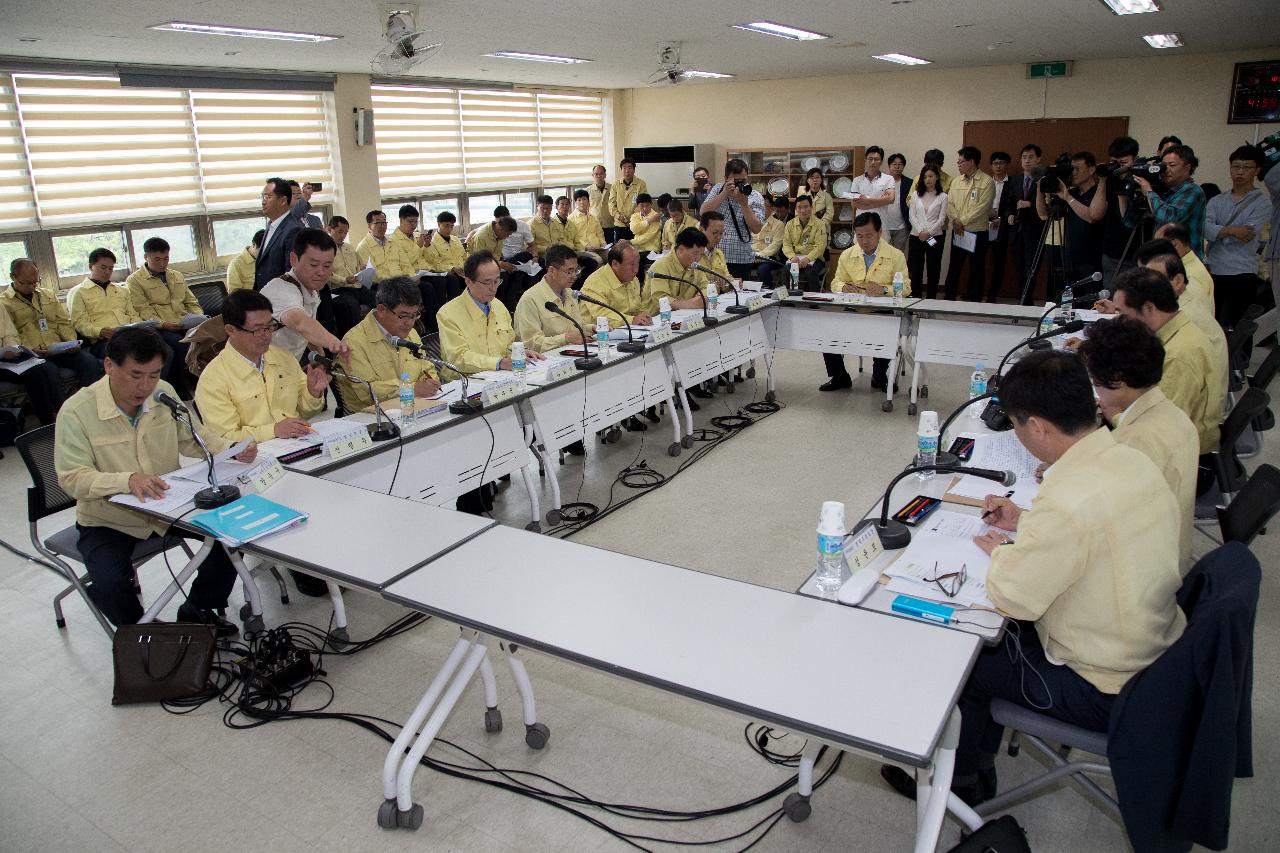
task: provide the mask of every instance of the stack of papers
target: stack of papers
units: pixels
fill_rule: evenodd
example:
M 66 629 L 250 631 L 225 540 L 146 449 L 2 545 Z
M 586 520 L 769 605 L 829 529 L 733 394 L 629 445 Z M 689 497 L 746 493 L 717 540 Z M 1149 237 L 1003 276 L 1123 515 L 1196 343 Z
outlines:
M 1013 487 L 1007 488 L 996 482 L 969 475 L 960 476 L 951 485 L 942 499 L 980 507 L 988 494 L 1000 494 L 1006 496 L 1022 509 L 1029 509 L 1038 491 L 1035 473 L 1041 462 L 1028 452 L 1012 431 L 976 436 L 974 450 L 967 466 L 978 468 L 1012 471 L 1017 478 Z
M 19 345 L 0 347 L 0 356 L 14 354 L 26 357 L 19 360 L 11 361 L 7 359 L 0 360 L 0 367 L 15 374 L 20 374 L 32 368 L 44 363 L 43 359 L 38 357 L 29 348 Z
M 990 559 L 972 540 L 977 536 L 996 529 L 984 523 L 980 518 L 939 508 L 913 536 L 912 541 L 901 555 L 884 572 L 891 579 L 886 586 L 891 591 L 925 599 L 964 606 L 993 607 L 986 591 L 986 580 Z M 954 596 L 947 595 L 940 586 L 930 580 L 958 571 L 963 568 L 967 579 Z M 951 588 L 951 580 L 943 580 L 942 587 Z M 1015 534 L 999 531 L 1012 540 Z
M 82 341 L 77 339 L 72 341 L 61 341 L 53 343 L 47 348 L 50 355 L 55 355 L 75 349 L 82 345 Z
M 542 266 L 535 261 L 532 260 L 516 265 L 516 270 L 524 273 L 532 277 L 536 277 L 542 270 Z
M 367 430 L 365 423 L 345 418 L 336 418 L 311 423 L 312 432 L 300 438 L 274 438 L 259 444 L 259 454 L 277 457 L 318 444 L 340 440 Z
M 245 439 L 224 451 L 214 455 L 215 477 L 219 484 L 229 484 L 236 478 L 258 466 L 259 462 L 247 463 L 238 462 L 233 457 L 245 450 L 252 440 Z M 167 482 L 179 479 L 208 485 L 208 463 L 202 460 L 164 475 Z
M 142 328 L 149 329 L 154 328 L 160 324 L 160 321 L 155 319 L 148 319 L 146 320 L 141 320 L 135 323 L 125 325 L 121 328 Z
M 225 506 L 202 512 L 191 517 L 192 524 L 207 531 L 228 546 L 237 547 L 276 532 L 296 526 L 306 521 L 308 515 L 255 494 L 249 494 Z
M 208 487 L 207 481 L 200 482 L 178 478 L 172 475 L 166 475 L 165 480 L 169 487 L 164 497 L 141 500 L 128 493 L 111 496 L 110 501 L 127 507 L 140 508 L 163 514 L 175 514 L 178 509 L 192 501 L 197 492 Z

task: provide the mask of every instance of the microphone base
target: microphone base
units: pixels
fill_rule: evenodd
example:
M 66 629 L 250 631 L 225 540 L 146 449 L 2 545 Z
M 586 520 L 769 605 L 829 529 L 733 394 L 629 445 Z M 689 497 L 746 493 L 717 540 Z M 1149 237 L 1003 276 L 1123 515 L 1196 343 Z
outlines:
M 788 296 L 803 296 L 805 292 L 804 290 L 797 288 L 788 288 Z
M 225 485 L 214 487 L 210 487 L 197 492 L 193 499 L 195 507 L 201 509 L 208 509 L 220 507 L 239 499 L 241 495 L 240 491 L 236 486 Z
M 721 319 L 719 317 L 708 315 L 704 316 L 704 326 L 711 327 L 717 325 Z
M 962 462 L 956 455 L 946 451 L 939 451 L 936 456 L 936 464 L 940 466 L 958 465 Z
M 617 351 L 625 353 L 639 353 L 646 351 L 646 346 L 643 342 L 637 341 L 629 341 L 617 344 Z
M 874 527 L 879 537 L 882 547 L 886 550 L 895 550 L 904 548 L 911 542 L 911 532 L 907 526 L 890 518 L 882 527 L 878 520 L 874 523 Z
M 1052 349 L 1052 344 L 1047 340 L 1038 340 L 1040 341 L 1035 341 L 1028 344 L 1028 349 L 1035 351 L 1040 351 Z
M 376 423 L 366 425 L 372 442 L 380 442 L 394 439 L 400 436 L 400 430 L 398 426 L 392 423 L 387 422 L 383 422 L 380 426 Z
M 745 306 L 738 304 L 725 308 L 726 313 L 735 314 L 745 314 L 749 313 L 749 309 Z
M 599 368 L 603 366 L 603 362 L 597 357 L 580 357 L 575 359 L 574 363 L 576 368 L 583 371 L 591 370 Z
M 475 414 L 483 411 L 483 404 L 479 402 L 473 402 L 465 400 L 451 402 L 449 405 L 449 412 L 455 414 Z

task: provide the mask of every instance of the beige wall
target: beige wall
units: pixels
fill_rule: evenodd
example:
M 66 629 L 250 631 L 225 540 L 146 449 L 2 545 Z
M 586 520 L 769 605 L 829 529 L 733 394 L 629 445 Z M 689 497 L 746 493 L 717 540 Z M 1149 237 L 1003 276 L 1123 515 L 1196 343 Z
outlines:
M 381 207 L 378 185 L 378 169 L 375 145 L 357 146 L 354 108 L 371 108 L 370 75 L 340 74 L 336 76 L 334 91 L 335 125 L 333 133 L 336 144 L 335 166 L 338 193 L 334 211 L 347 217 L 351 224 L 350 243 L 358 243 L 368 231 L 363 218 L 367 211 Z
M 1227 125 L 1226 118 L 1233 66 L 1235 62 L 1274 58 L 1279 49 L 1227 54 L 1160 54 L 1148 58 L 1076 62 L 1072 78 L 1028 81 L 1023 64 L 959 69 L 906 69 L 875 73 L 789 80 L 688 84 L 680 87 L 632 89 L 616 93 L 614 115 L 620 147 L 712 141 L 721 146 L 751 148 L 878 144 L 907 156 L 909 166 L 917 166 L 925 150 L 938 146 L 950 155 L 962 144 L 963 121 L 1129 115 L 1131 132 L 1148 154 L 1160 137 L 1173 132 L 1195 148 L 1202 164 L 1196 178 L 1229 186 L 1226 157 L 1237 145 L 1254 141 L 1254 125 Z M 825 105 L 800 117 L 786 114 L 796 105 Z M 1258 126 L 1258 139 L 1280 129 L 1280 123 Z

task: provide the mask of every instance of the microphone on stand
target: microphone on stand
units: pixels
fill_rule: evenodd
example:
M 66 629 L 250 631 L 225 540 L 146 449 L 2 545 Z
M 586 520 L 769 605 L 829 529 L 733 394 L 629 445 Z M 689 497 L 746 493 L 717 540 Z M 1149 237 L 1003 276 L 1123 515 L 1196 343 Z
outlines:
M 1018 343 L 1003 356 L 999 364 L 997 371 L 992 378 L 998 386 L 998 380 L 1001 375 L 1006 364 L 1011 355 L 1023 347 L 1033 347 L 1035 343 L 1059 336 L 1078 332 L 1084 329 L 1086 322 L 1077 319 L 1047 332 L 1034 335 Z
M 194 505 L 200 509 L 209 509 L 219 507 L 239 499 L 241 494 L 238 488 L 230 485 L 220 486 L 216 478 L 214 459 L 193 423 L 189 411 L 185 405 L 162 390 L 158 389 L 153 394 L 153 400 L 169 408 L 175 420 L 186 425 L 203 454 L 208 468 L 208 479 L 210 486 L 197 492 L 193 499 Z
M 645 351 L 645 343 L 633 339 L 632 326 L 624 314 L 606 303 L 579 292 L 576 297 L 582 301 L 604 308 L 616 314 L 622 318 L 628 332 L 628 340 L 617 345 L 619 352 L 633 353 Z
M 649 277 L 678 282 L 690 286 L 694 287 L 696 293 L 702 301 L 704 325 L 709 326 L 713 326 L 719 322 L 719 318 L 708 314 L 708 308 L 705 296 L 697 287 L 683 278 L 650 271 Z
M 691 268 L 713 276 L 729 285 L 735 296 L 735 305 L 724 308 L 727 313 L 738 314 L 747 314 L 749 309 L 741 304 L 738 290 L 734 283 L 729 279 L 714 270 L 704 266 L 699 263 L 694 263 Z
M 1108 299 L 1112 293 L 1108 290 L 1104 289 L 1096 292 L 1081 296 L 1074 296 L 1070 301 L 1073 307 L 1080 303 L 1090 306 L 1100 299 Z M 1100 272 L 1096 272 L 1091 275 L 1069 284 L 1064 289 L 1070 289 L 1074 292 L 1075 288 L 1087 284 L 1101 282 L 1104 275 Z M 1067 300 L 1060 298 L 1049 306 L 1041 317 L 1041 323 L 1055 310 L 1065 304 Z
M 351 381 L 364 385 L 372 399 L 375 412 L 375 424 L 365 425 L 372 441 L 377 442 L 398 438 L 400 430 L 386 414 L 379 402 L 370 382 L 343 369 L 336 360 L 311 352 L 308 357 L 308 364 L 320 367 L 332 375 L 341 376 Z
M 884 494 L 880 516 L 873 524 L 879 536 L 883 549 L 890 550 L 904 548 L 909 544 L 911 537 L 910 529 L 900 522 L 889 518 L 889 502 L 895 485 L 908 475 L 921 471 L 933 470 L 939 473 L 950 473 L 967 474 L 998 482 L 1008 488 L 1016 483 L 1016 475 L 1010 471 L 964 467 L 959 465 L 944 465 L 936 463 L 931 465 L 910 466 L 896 476 L 890 483 Z
M 403 338 L 393 337 L 392 342 L 395 347 L 407 349 L 414 353 L 417 357 L 429 361 L 441 371 L 445 369 L 452 370 L 461 380 L 461 400 L 449 403 L 449 412 L 456 414 L 471 414 L 480 412 L 484 405 L 478 401 L 473 402 L 468 399 L 469 376 L 455 365 L 431 354 L 428 348 L 423 345 Z
M 544 308 L 570 321 L 578 330 L 582 338 L 584 356 L 574 359 L 575 367 L 580 370 L 589 370 L 601 367 L 603 363 L 600 358 L 590 355 L 588 343 L 589 339 L 578 321 L 553 301 L 549 300 L 544 303 Z

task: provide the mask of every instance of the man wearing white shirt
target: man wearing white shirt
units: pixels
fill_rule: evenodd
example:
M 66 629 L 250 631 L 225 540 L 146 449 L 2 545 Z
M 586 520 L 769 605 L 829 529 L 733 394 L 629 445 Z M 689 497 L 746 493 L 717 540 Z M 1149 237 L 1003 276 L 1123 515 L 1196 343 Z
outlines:
M 896 230 L 901 231 L 905 229 L 900 210 L 896 202 L 897 182 L 890 174 L 880 171 L 885 153 L 880 146 L 873 145 L 865 150 L 865 173 L 853 179 L 851 191 L 857 196 L 850 201 L 857 212 L 874 212 L 878 214 L 885 230 L 891 233 Z M 901 240 L 901 246 L 890 240 L 901 251 L 906 248 L 905 235 Z
M 294 237 L 303 227 L 301 221 L 291 213 L 291 188 L 286 180 L 278 177 L 267 179 L 261 197 L 261 210 L 268 223 L 256 264 L 254 290 L 261 290 L 268 282 L 283 275 L 289 268 L 289 255 Z
M 261 291 L 272 303 L 274 320 L 282 326 L 273 333 L 272 344 L 288 351 L 301 362 L 308 345 L 343 356 L 349 355 L 350 347 L 318 322 L 316 315 L 320 302 L 319 292 L 327 283 L 331 276 L 336 247 L 332 237 L 322 231 L 307 228 L 297 235 L 290 254 L 291 267 L 288 272 L 266 284 Z

